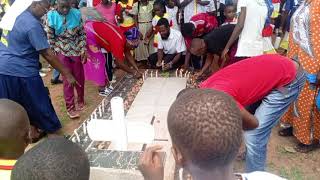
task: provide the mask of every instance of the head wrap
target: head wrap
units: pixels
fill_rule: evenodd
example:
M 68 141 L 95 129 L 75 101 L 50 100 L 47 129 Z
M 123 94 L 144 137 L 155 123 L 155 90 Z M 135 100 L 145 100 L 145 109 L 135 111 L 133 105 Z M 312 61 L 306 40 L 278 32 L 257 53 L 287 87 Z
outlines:
M 138 47 L 139 43 L 140 35 L 139 31 L 137 27 L 134 27 L 125 32 L 125 35 L 128 43 L 133 46 L 136 47 Z
M 43 0 L 16 0 L 8 10 L 3 17 L 0 23 L 0 28 L 2 29 L 11 31 L 15 23 L 17 17 L 22 13 L 34 2 L 39 2 Z

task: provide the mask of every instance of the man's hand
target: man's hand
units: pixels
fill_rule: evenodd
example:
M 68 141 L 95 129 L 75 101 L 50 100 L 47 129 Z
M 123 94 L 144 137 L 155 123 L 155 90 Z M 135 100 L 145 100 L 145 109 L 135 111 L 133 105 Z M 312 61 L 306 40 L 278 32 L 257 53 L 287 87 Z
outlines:
M 202 75 L 203 77 L 203 72 L 201 71 L 196 73 L 195 72 L 195 76 L 194 74 L 195 79 L 199 79 Z
M 170 62 L 165 64 L 164 63 L 162 70 L 165 71 L 166 71 L 172 68 L 172 62 Z
M 75 80 L 74 76 L 70 73 L 69 72 L 66 76 L 66 78 L 70 85 L 74 87 L 76 85 L 80 86 L 81 88 L 81 85 Z
M 87 60 L 88 57 L 86 52 L 82 52 L 84 53 L 81 53 L 81 60 L 82 64 L 84 64 L 88 61 Z
M 136 72 L 135 70 L 134 77 L 138 79 L 142 77 L 142 72 L 141 72 L 137 70 Z
M 157 61 L 156 66 L 158 67 L 162 67 L 164 61 Z
M 229 51 L 229 49 L 224 49 L 221 54 L 221 57 L 219 58 L 221 58 L 223 63 L 222 64 L 223 66 L 226 61 L 227 55 Z
M 140 158 L 138 167 L 145 179 L 146 180 L 163 180 L 164 176 L 164 170 L 163 163 L 161 159 L 160 155 L 157 151 L 161 150 L 163 148 L 160 146 L 154 146 L 146 149 L 144 153 L 142 154 Z

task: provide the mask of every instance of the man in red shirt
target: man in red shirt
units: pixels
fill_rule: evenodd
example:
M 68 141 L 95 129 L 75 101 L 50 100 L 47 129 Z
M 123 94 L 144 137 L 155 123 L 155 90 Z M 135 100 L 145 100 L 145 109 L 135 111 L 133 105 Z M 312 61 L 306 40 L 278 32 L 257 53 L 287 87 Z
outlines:
M 214 74 L 208 79 L 200 84 L 200 88 L 209 88 L 221 91 L 233 97 L 237 103 L 241 113 L 243 121 L 243 130 L 250 130 L 245 132 L 245 141 L 247 149 L 246 162 L 246 168 L 247 172 L 260 171 L 264 171 L 265 169 L 266 153 L 268 141 L 272 129 L 278 122 L 281 117 L 286 111 L 291 103 L 296 100 L 304 84 L 306 78 L 303 69 L 294 61 L 279 55 L 263 55 L 244 60 L 229 66 L 221 70 Z M 261 105 L 259 106 L 254 115 L 250 114 L 244 107 L 248 106 L 262 99 Z
M 201 37 L 206 34 L 210 32 L 215 28 L 218 27 L 218 22 L 215 16 L 212 15 L 208 13 L 200 13 L 195 15 L 191 18 L 189 23 L 184 23 L 181 27 L 181 32 L 185 39 L 186 45 L 188 50 L 186 54 L 185 61 L 185 68 L 189 68 L 189 63 L 192 55 L 189 51 L 191 44 L 192 39 Z M 193 57 L 192 56 L 192 60 L 194 59 L 199 61 L 199 58 Z M 193 62 L 196 64 L 198 63 Z M 201 67 L 196 67 L 199 68 Z

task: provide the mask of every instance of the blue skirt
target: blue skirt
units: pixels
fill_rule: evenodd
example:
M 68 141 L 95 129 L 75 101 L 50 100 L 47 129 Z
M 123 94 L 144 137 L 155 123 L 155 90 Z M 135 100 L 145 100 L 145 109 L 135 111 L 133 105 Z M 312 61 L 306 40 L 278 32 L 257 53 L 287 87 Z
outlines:
M 61 128 L 61 124 L 56 114 L 50 99 L 47 91 L 40 76 L 32 77 L 19 77 L 4 75 L 0 75 L 0 99 L 9 99 L 18 103 L 24 107 L 28 114 L 29 120 L 30 120 L 30 124 L 48 133 L 53 133 Z

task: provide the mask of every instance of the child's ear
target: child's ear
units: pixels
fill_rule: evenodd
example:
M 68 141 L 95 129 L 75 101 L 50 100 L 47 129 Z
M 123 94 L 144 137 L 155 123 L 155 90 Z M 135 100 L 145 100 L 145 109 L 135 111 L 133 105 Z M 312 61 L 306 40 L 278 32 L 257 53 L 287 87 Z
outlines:
M 175 160 L 176 164 L 177 165 L 181 167 L 185 166 L 184 165 L 184 161 L 185 161 L 181 152 L 175 145 L 172 145 L 172 146 L 171 150 Z

